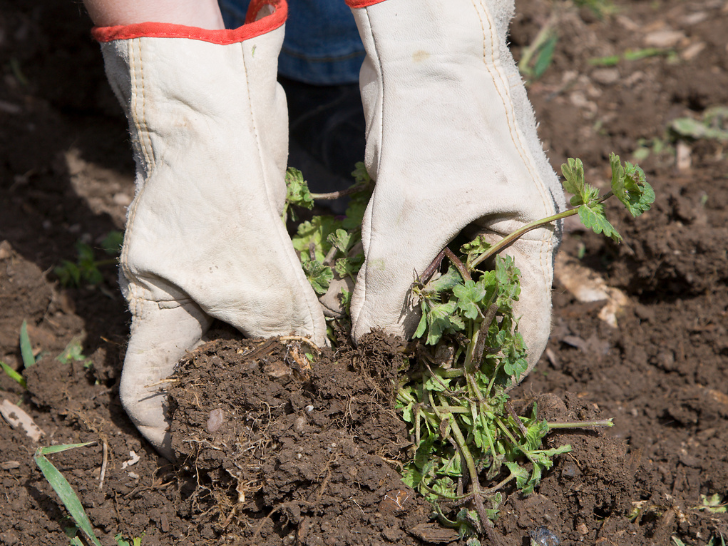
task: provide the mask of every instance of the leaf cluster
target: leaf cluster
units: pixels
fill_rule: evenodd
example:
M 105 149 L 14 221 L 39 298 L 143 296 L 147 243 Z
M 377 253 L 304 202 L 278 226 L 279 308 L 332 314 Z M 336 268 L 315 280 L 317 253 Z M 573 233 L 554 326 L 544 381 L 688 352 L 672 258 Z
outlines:
M 568 446 L 550 450 L 541 450 L 541 440 L 549 430 L 547 422 L 538 420 L 535 407 L 531 418 L 518 417 L 519 424 L 507 410 L 508 396 L 505 391 L 525 373 L 528 367 L 526 349 L 513 308 L 520 295 L 520 272 L 510 256 L 496 256 L 494 271 L 473 270 L 471 278 L 464 278 L 459 264 L 451 264 L 445 273 L 413 288 L 420 301 L 422 316 L 415 335 L 432 349 L 421 348 L 420 357 L 398 395 L 398 406 L 410 428 L 415 450 L 413 460 L 405 465 L 404 481 L 435 503 L 453 501 L 468 497 L 461 484 L 471 481 L 471 494 L 477 493 L 481 476 L 488 480 L 513 481 L 523 494 L 530 494 L 540 481 L 543 471 L 551 467 L 553 457 L 569 450 Z M 501 498 L 496 486 L 479 493 L 491 504 L 486 511 L 490 519 L 495 519 Z M 464 262 L 488 249 L 490 245 L 480 238 L 461 247 Z M 442 522 L 457 527 L 464 533 L 477 529 L 479 525 L 469 524 L 462 511 L 452 522 L 440 511 Z M 437 355 L 450 355 L 447 359 Z
M 606 217 L 602 202 L 612 194 L 616 196 L 625 206 L 632 216 L 637 217 L 649 209 L 655 198 L 653 189 L 646 181 L 644 171 L 638 166 L 626 161 L 623 166 L 618 155 L 611 153 L 610 158 L 610 164 L 612 169 L 611 188 L 611 193 L 601 197 L 599 189 L 585 182 L 583 165 L 580 159 L 569 158 L 561 168 L 564 179 L 564 189 L 569 193 L 574 194 L 570 201 L 571 206 L 578 207 L 577 212 L 583 224 L 598 234 L 602 233 L 619 243 L 623 239 Z
M 116 263 L 116 258 L 97 260 L 94 250 L 91 246 L 79 240 L 76 244 L 77 256 L 76 261 L 64 260 L 61 265 L 54 268 L 54 272 L 58 277 L 63 287 L 79 287 L 83 284 L 90 285 L 99 285 L 104 279 L 99 267 Z M 123 242 L 123 233 L 116 231 L 110 231 L 101 243 L 102 250 L 109 256 L 119 256 Z
M 316 292 L 321 295 L 326 293 L 334 276 L 355 278 L 364 261 L 364 256 L 360 244 L 362 219 L 371 194 L 371 181 L 362 163 L 357 163 L 356 169 L 352 174 L 355 180 L 347 209 L 343 217 L 328 215 L 317 215 L 299 224 L 297 232 L 292 238 L 294 248 L 298 251 L 305 274 Z M 290 204 L 306 204 L 311 195 L 304 180 L 300 176 L 289 187 Z M 351 295 L 347 293 L 342 295 L 346 301 Z M 295 169 L 288 169 L 299 173 Z

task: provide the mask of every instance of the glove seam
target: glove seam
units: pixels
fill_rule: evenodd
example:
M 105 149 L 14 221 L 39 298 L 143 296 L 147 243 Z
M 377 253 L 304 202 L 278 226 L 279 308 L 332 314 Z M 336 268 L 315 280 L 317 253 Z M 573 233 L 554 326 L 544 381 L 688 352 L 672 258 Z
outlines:
M 384 77 L 382 72 L 380 58 L 376 40 L 369 13 L 369 7 L 364 7 L 362 11 L 366 17 L 368 28 L 368 32 L 371 37 L 371 42 L 374 49 L 379 86 L 379 110 L 378 114 L 379 118 L 379 150 L 377 154 L 377 163 L 376 172 L 379 173 L 382 159 L 382 151 L 384 147 L 384 126 L 383 119 L 384 97 Z M 363 273 L 360 291 L 361 295 L 357 298 L 362 302 L 366 301 L 367 287 L 367 275 L 369 267 L 369 262 L 367 254 L 371 246 L 372 234 L 371 225 L 374 203 L 377 198 L 376 185 L 364 215 L 363 223 L 366 223 L 368 216 L 369 224 L 366 245 L 362 239 L 363 248 L 365 249 L 365 262 L 360 274 Z M 360 307 L 358 311 L 357 324 L 359 321 L 362 308 Z M 367 135 L 367 142 L 369 139 L 369 135 Z M 370 211 L 368 215 L 366 211 Z
M 134 222 L 139 203 L 151 174 L 154 170 L 154 154 L 146 119 L 146 92 L 144 79 L 141 38 L 129 40 L 128 49 L 130 62 L 131 84 L 130 102 L 129 106 L 131 119 L 136 130 L 136 139 L 143 159 L 137 183 L 139 187 L 129 211 L 127 221 L 125 239 L 120 260 L 122 271 L 129 281 L 130 293 L 126 300 L 131 304 L 140 300 L 153 301 L 137 295 L 141 287 L 139 279 L 131 270 L 128 265 L 129 246 L 128 242 L 133 238 Z
M 263 154 L 251 93 L 251 87 L 249 83 L 246 55 L 244 44 L 241 42 L 241 57 L 244 77 L 246 84 L 251 123 L 255 137 L 256 149 L 259 162 L 264 182 L 266 200 L 268 201 L 268 211 L 275 211 L 276 207 L 271 202 L 270 195 L 268 191 L 268 183 L 269 177 L 264 159 Z M 310 287 L 307 282 L 305 285 L 301 281 L 301 274 L 302 270 L 299 263 L 293 263 L 289 252 L 284 252 L 286 259 L 294 272 L 295 280 L 302 289 L 304 294 Z M 306 297 L 306 304 L 309 310 L 309 326 L 313 337 L 316 338 L 318 334 L 314 317 L 314 310 L 311 305 L 310 298 Z M 280 226 L 275 230 L 280 240 Z M 290 240 L 286 241 L 281 241 L 283 245 L 290 245 Z M 274 221 L 281 221 L 274 213 Z M 316 310 L 318 310 L 318 300 L 316 300 Z
M 497 67 L 500 60 L 500 49 L 494 41 L 493 34 L 498 34 L 487 5 L 482 0 L 478 2 L 486 17 L 490 30 L 490 60 L 493 65 L 488 65 L 487 38 L 488 34 L 485 29 L 485 25 L 476 1 L 472 0 L 472 3 L 479 20 L 484 38 L 483 45 L 483 56 L 485 67 L 493 81 L 494 87 L 503 104 L 505 115 L 512 141 L 531 176 L 539 193 L 546 216 L 549 211 L 549 206 L 545 197 L 545 185 L 534 163 L 529 151 L 524 145 L 518 120 L 512 107 L 512 101 L 510 96 L 508 79 Z M 552 246 L 551 236 L 546 230 L 541 239 L 542 248 L 539 254 L 539 267 L 545 280 L 550 278 L 549 269 L 544 262 L 544 245 L 547 254 Z M 498 79 L 505 88 L 508 100 L 503 95 L 493 72 L 498 75 Z

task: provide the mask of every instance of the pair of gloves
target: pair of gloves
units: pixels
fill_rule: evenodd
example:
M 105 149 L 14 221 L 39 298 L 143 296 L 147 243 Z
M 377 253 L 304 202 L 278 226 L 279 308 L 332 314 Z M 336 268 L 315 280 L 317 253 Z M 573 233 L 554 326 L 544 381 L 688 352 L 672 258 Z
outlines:
M 159 382 L 171 374 L 178 359 L 197 344 L 215 318 L 231 324 L 250 337 L 301 334 L 324 346 L 327 329 L 319 301 L 306 279 L 281 218 L 286 192 L 284 180 L 288 145 L 286 97 L 275 79 L 287 12 L 285 0 L 253 0 L 244 27 L 215 31 L 157 23 L 94 29 L 94 37 L 101 43 L 108 78 L 127 116 L 137 165 L 136 196 L 130 208 L 121 258 L 121 285 L 132 315 L 131 333 L 120 386 L 122 404 L 139 430 L 164 455 L 172 457 Z M 513 9 L 512 0 L 349 0 L 367 53 L 359 78 L 367 125 L 366 168 L 377 184 L 363 220 L 362 239 L 366 260 L 358 277 L 351 305 L 354 340 L 376 327 L 401 336 L 411 335 L 417 323 L 417 305 L 408 294 L 414 279 L 463 228 L 498 239 L 528 222 L 554 214 L 564 207 L 563 193 L 538 140 L 532 110 L 505 39 Z M 545 347 L 550 327 L 552 256 L 558 236 L 550 226 L 534 230 L 508 249 L 522 273 L 522 291 L 517 313 L 533 366 Z

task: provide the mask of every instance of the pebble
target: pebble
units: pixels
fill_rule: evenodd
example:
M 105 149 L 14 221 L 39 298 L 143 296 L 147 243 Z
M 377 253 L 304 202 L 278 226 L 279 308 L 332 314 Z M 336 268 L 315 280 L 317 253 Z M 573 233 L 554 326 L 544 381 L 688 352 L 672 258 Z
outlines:
M 210 412 L 206 427 L 209 433 L 213 433 L 218 431 L 221 427 L 225 421 L 225 413 L 223 409 L 219 408 L 210 411 Z
M 0 260 L 8 259 L 11 255 L 11 247 L 10 243 L 6 240 L 3 240 L 0 244 Z
M 686 61 L 690 61 L 697 57 L 703 50 L 706 46 L 705 42 L 700 41 L 692 44 L 685 49 L 680 55 L 681 58 Z
M 128 206 L 132 201 L 132 197 L 127 194 L 119 192 L 115 194 L 112 199 L 114 204 L 122 206 Z
M 559 538 L 551 531 L 547 527 L 542 526 L 535 530 L 528 531 L 533 543 L 537 546 L 559 546 L 560 542 Z
M 684 32 L 667 29 L 650 32 L 644 38 L 644 42 L 646 46 L 661 48 L 671 48 L 676 46 L 679 42 L 685 38 Z
M 594 70 L 591 75 L 591 79 L 601 84 L 606 85 L 610 85 L 616 83 L 620 78 L 620 74 L 618 68 L 603 68 Z

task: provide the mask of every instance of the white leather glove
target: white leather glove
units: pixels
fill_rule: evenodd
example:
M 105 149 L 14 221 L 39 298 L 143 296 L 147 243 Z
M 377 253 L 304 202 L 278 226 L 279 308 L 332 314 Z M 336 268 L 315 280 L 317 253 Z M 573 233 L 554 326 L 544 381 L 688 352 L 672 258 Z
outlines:
M 214 31 L 157 23 L 94 29 L 94 37 L 101 42 L 107 76 L 128 118 L 137 167 L 137 192 L 129 211 L 122 255 L 120 282 L 132 315 L 131 333 L 120 386 L 120 398 L 127 412 L 142 434 L 164 455 L 172 457 L 163 406 L 167 396 L 160 393 L 159 381 L 171 375 L 177 361 L 200 340 L 214 318 L 227 322 L 253 338 L 294 333 L 311 336 L 316 344 L 325 344 L 326 325 L 316 295 L 306 279 L 281 217 L 287 189 L 284 182 L 288 145 L 287 112 L 284 92 L 276 82 L 277 58 L 282 45 L 287 8 L 284 0 L 255 1 L 248 15 L 249 24 L 235 30 Z
M 465 226 L 474 225 L 477 232 L 496 240 L 531 221 L 553 215 L 565 206 L 562 190 L 537 137 L 533 113 L 517 69 L 506 44 L 507 27 L 513 13 L 513 0 L 349 0 L 367 53 L 359 78 L 367 125 L 366 168 L 377 184 L 363 220 L 362 238 L 366 259 L 358 277 L 351 305 L 354 338 L 358 338 L 377 326 L 391 333 L 410 336 L 417 325 L 417 312 L 409 293 L 416 274 L 421 274 L 437 255 Z M 521 316 L 520 329 L 529 349 L 529 372 L 545 347 L 550 332 L 552 257 L 557 240 L 553 225 L 530 232 L 507 250 L 522 273 L 522 292 L 515 313 Z

